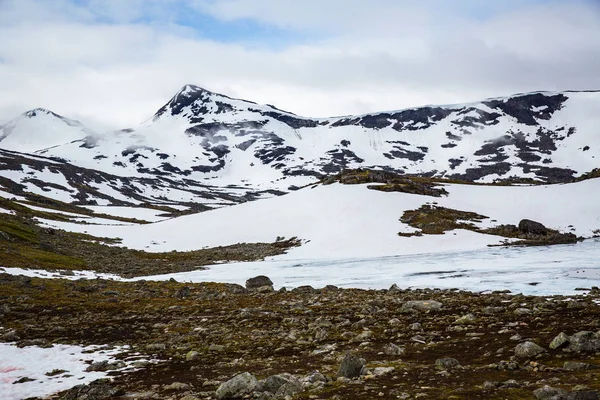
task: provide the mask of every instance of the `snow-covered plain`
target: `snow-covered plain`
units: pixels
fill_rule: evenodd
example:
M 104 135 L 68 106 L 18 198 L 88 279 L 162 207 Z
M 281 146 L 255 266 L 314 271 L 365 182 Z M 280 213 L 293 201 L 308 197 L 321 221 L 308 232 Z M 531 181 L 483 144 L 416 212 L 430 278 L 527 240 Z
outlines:
M 15 345 L 0 342 L 0 399 L 5 400 L 18 400 L 33 397 L 44 397 L 80 384 L 84 384 L 106 376 L 106 372 L 86 372 L 85 370 L 89 365 L 85 360 L 95 362 L 114 359 L 114 356 L 128 349 L 125 348 L 116 348 L 108 349 L 97 346 L 89 346 L 85 347 L 68 345 L 55 345 L 50 348 L 42 348 L 35 346 L 19 348 Z M 19 383 L 13 383 L 24 377 L 34 379 L 34 381 Z M 64 372 L 51 376 L 45 375 L 55 370 L 64 370 Z
M 591 239 L 579 244 L 536 247 L 497 247 L 478 250 L 383 257 L 325 260 L 276 260 L 259 262 L 223 264 L 211 266 L 207 270 L 143 277 L 147 280 L 166 280 L 173 278 L 180 282 L 204 282 L 208 281 L 244 284 L 246 279 L 259 275 L 268 275 L 273 281 L 276 288 L 285 287 L 289 289 L 304 285 L 310 285 L 316 288 L 332 285 L 347 288 L 386 289 L 395 283 L 402 288 L 455 288 L 472 291 L 510 290 L 514 293 L 533 295 L 571 294 L 580 293 L 577 289 L 600 285 L 600 239 Z

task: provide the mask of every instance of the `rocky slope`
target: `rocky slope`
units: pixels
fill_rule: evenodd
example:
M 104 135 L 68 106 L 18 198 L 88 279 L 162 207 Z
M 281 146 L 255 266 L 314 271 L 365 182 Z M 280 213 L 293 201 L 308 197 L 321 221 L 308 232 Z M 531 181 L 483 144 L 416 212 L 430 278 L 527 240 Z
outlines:
M 54 161 L 139 182 L 137 192 L 149 198 L 161 197 L 180 202 L 182 191 L 198 202 L 201 196 L 194 196 L 195 186 L 204 185 L 220 188 L 240 201 L 261 191 L 270 195 L 280 194 L 347 168 L 365 167 L 397 172 L 481 182 L 499 181 L 568 182 L 598 167 L 599 152 L 597 127 L 600 123 L 600 92 L 528 93 L 469 104 L 424 107 L 354 116 L 316 119 L 301 117 L 269 105 L 260 105 L 214 93 L 193 85 L 187 85 L 149 119 L 138 127 L 97 135 L 71 121 L 50 112 L 32 111 L 0 128 L 0 148 L 36 154 Z M 0 174 L 20 184 L 27 172 L 5 162 L 0 165 Z M 68 132 L 51 136 L 58 138 L 53 142 L 45 140 L 34 145 L 18 145 L 34 137 L 48 137 L 47 132 Z M 85 198 L 85 189 L 72 202 L 95 201 L 94 195 Z M 81 174 L 89 185 L 98 172 Z M 111 187 L 129 198 L 128 189 L 123 190 L 116 184 Z M 160 196 L 151 192 L 159 186 Z

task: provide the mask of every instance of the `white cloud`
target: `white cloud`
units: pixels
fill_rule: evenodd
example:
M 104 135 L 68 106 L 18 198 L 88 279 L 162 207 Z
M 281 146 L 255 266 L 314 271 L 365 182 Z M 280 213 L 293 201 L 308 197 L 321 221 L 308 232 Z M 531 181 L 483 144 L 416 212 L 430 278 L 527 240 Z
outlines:
M 423 104 L 461 102 L 531 90 L 600 89 L 600 9 L 589 2 L 505 1 L 501 10 L 480 10 L 476 1 L 456 1 L 451 9 L 448 2 L 425 0 L 419 3 L 393 0 L 303 0 L 243 0 L 195 1 L 200 10 L 222 20 L 249 19 L 261 24 L 292 29 L 315 39 L 275 49 L 259 43 L 223 43 L 200 37 L 191 29 L 174 24 L 177 0 L 88 0 L 85 6 L 74 6 L 68 1 L 0 0 L 0 111 L 0 123 L 30 108 L 45 107 L 72 118 L 78 118 L 101 129 L 132 126 L 151 116 L 183 84 L 194 83 L 215 91 L 277 106 L 304 115 L 325 116 L 393 109 Z

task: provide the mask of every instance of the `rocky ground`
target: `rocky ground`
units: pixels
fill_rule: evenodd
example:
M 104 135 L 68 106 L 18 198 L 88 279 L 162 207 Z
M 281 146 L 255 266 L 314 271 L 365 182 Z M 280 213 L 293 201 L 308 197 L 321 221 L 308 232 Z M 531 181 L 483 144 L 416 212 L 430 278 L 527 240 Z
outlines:
M 596 287 L 569 298 L 558 296 L 537 297 L 501 292 L 479 294 L 455 290 L 402 290 L 395 286 L 387 290 L 342 289 L 331 286 L 316 290 L 310 287 L 273 291 L 269 278 L 250 279 L 246 287 L 229 284 L 185 284 L 172 281 L 127 283 L 101 280 L 81 281 L 34 279 L 0 274 L 0 340 L 23 346 L 50 346 L 54 343 L 128 345 L 135 351 L 162 361 L 126 374 L 118 371 L 119 365 L 94 365 L 99 369 L 113 369 L 110 382 L 102 381 L 55 395 L 65 399 L 227 399 L 231 398 L 284 399 L 597 399 L 600 388 L 600 292 Z

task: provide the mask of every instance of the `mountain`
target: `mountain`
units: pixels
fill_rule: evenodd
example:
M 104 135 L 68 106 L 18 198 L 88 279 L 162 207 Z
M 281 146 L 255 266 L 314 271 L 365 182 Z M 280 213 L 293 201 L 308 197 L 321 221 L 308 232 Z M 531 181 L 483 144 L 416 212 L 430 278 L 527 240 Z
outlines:
M 600 159 L 599 126 L 600 92 L 535 92 L 467 104 L 422 107 L 352 116 L 325 118 L 305 118 L 275 107 L 232 98 L 192 85 L 186 85 L 150 119 L 137 127 L 96 135 L 78 124 L 50 112 L 38 112 L 28 117 L 20 117 L 1 128 L 5 138 L 0 143 L 0 147 L 35 155 L 37 162 L 43 159 L 112 176 L 114 182 L 124 179 L 138 180 L 138 193 L 149 193 L 162 186 L 161 194 L 146 196 L 147 201 L 182 201 L 181 191 L 188 193 L 199 185 L 219 189 L 236 202 L 284 193 L 346 168 L 364 167 L 406 174 L 441 177 L 477 182 L 505 181 L 555 183 L 568 182 L 596 168 Z M 30 178 L 5 163 L 0 175 L 17 181 Z M 184 196 L 188 202 L 202 202 L 202 197 L 197 195 Z M 95 201 L 82 193 L 74 202 Z M 121 193 L 120 185 L 115 182 L 111 188 Z M 121 200 L 127 203 L 129 195 L 125 194 Z M 26 145 L 29 137 L 36 145 Z
M 82 140 L 87 137 L 92 137 L 96 135 L 93 131 L 87 128 L 78 121 L 72 120 L 59 115 L 51 111 L 42 108 L 38 108 L 26 112 L 11 121 L 0 127 L 0 148 L 10 150 L 25 152 L 36 152 L 54 146 L 62 145 L 77 140 Z

